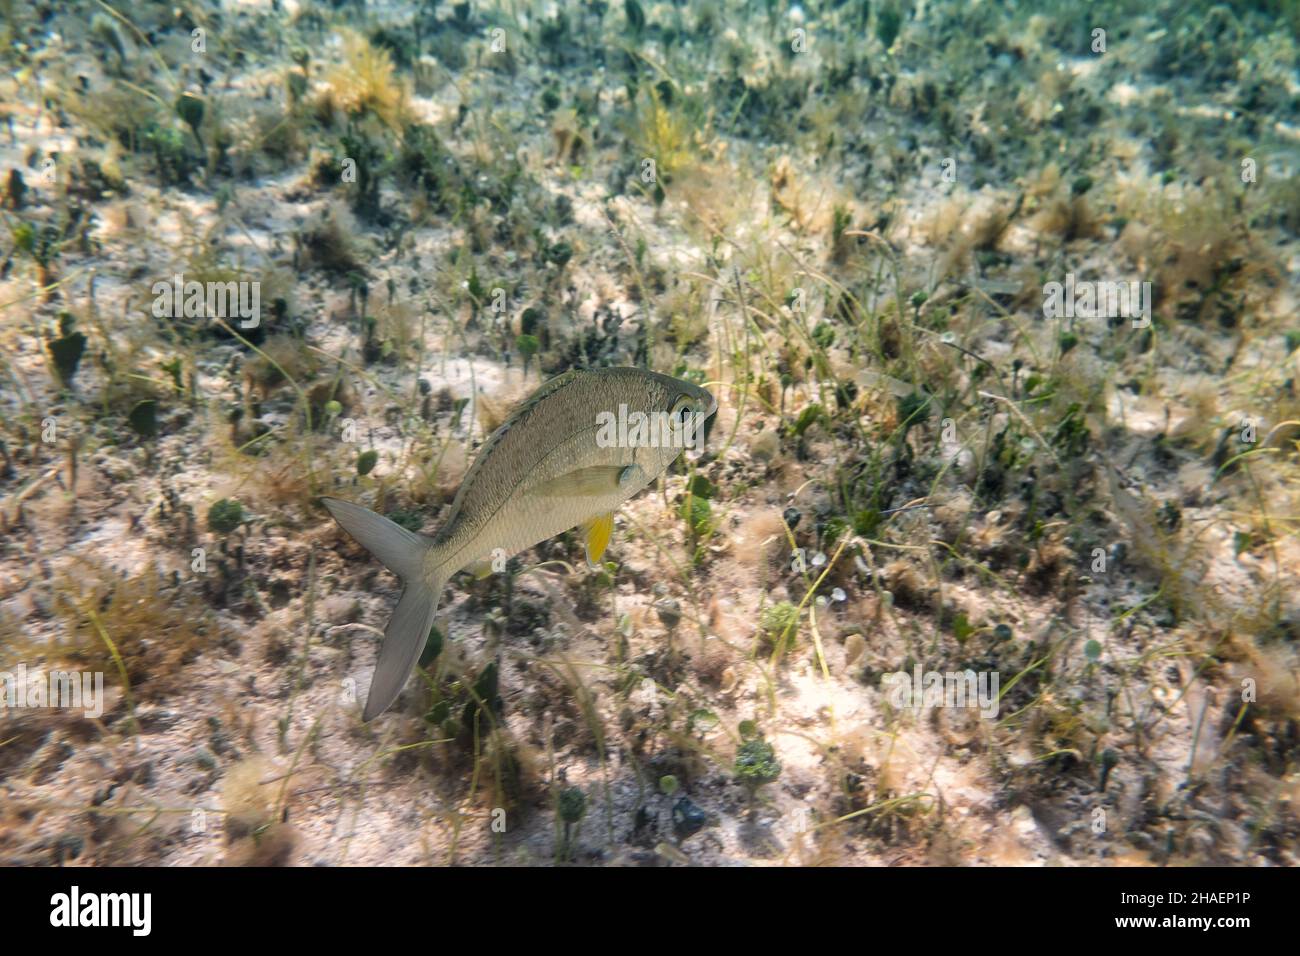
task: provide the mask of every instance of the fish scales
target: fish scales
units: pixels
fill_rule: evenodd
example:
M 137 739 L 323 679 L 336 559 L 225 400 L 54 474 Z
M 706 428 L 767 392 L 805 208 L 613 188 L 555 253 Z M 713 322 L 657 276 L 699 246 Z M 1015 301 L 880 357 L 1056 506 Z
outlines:
M 599 447 L 596 441 L 598 409 L 617 414 L 620 403 L 636 408 L 668 409 L 673 397 L 669 385 L 650 378 L 631 382 L 614 374 L 621 368 L 579 374 L 529 401 L 486 442 L 461 486 L 444 527 L 433 539 L 438 547 L 430 556 L 448 574 L 490 556 L 498 548 L 512 555 L 580 524 L 595 514 L 612 512 L 656 479 L 680 453 L 681 448 Z M 598 496 L 553 494 L 537 496 L 531 490 L 584 467 L 623 468 L 636 464 L 645 478 Z

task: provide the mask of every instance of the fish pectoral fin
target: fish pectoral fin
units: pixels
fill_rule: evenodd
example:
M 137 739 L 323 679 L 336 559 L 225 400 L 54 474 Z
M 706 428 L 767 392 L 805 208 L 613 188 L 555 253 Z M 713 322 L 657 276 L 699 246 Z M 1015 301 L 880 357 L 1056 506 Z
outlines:
M 544 497 L 594 497 L 605 496 L 616 492 L 621 488 L 620 479 L 626 469 L 625 466 L 594 466 L 575 470 L 541 483 L 530 490 L 532 495 Z
M 612 512 L 593 517 L 583 525 L 586 533 L 586 555 L 589 568 L 595 569 L 599 567 L 599 562 L 606 550 L 612 536 L 614 516 Z

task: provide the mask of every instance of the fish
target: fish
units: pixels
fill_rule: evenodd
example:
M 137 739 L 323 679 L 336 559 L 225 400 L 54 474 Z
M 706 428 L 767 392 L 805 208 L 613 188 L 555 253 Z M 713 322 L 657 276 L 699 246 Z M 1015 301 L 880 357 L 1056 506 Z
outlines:
M 588 565 L 596 566 L 612 538 L 614 511 L 661 476 L 687 447 L 701 448 L 718 405 L 712 393 L 692 383 L 634 366 L 570 370 L 548 381 L 521 404 L 484 443 L 455 496 L 447 519 L 433 536 L 413 532 L 362 506 L 328 495 L 320 500 L 338 524 L 401 581 L 403 590 L 385 632 L 363 714 L 366 722 L 385 712 L 398 697 L 418 659 L 433 625 L 441 590 L 456 572 L 468 569 L 482 576 L 484 567 L 580 525 L 584 530 Z

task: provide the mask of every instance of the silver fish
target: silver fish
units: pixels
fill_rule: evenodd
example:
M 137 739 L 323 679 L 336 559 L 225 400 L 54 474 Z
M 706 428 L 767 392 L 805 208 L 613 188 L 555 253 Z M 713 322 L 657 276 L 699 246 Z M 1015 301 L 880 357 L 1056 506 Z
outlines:
M 543 384 L 486 441 L 457 493 L 447 521 L 433 537 L 412 532 L 368 509 L 332 497 L 321 499 L 338 523 L 402 581 L 404 590 L 386 630 L 363 716 L 367 722 L 385 711 L 398 696 L 427 641 L 443 586 L 458 570 L 480 567 L 490 558 L 508 557 L 573 527 L 585 527 L 588 563 L 598 562 L 611 536 L 614 511 L 664 473 L 685 447 L 701 447 L 707 422 L 718 408 L 713 395 L 694 384 L 643 369 L 620 367 L 570 371 Z

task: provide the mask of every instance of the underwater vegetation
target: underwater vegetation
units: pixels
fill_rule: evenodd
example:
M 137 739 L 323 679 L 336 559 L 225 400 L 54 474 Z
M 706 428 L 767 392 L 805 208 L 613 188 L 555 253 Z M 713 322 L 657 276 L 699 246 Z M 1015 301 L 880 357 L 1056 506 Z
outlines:
M 1299 5 L 1289 2 L 843 2 L 259 4 L 75 1 L 5 7 L 0 145 L 0 861 L 7 863 L 302 865 L 314 863 L 1296 865 L 1300 832 L 1300 311 Z M 402 585 L 331 521 L 323 497 L 355 502 L 408 532 L 435 533 L 487 439 L 542 382 L 571 370 L 637 365 L 707 390 L 719 403 L 703 452 L 683 455 L 622 509 L 590 564 L 578 530 L 439 581 L 438 609 L 411 677 L 382 718 L 362 720 L 381 637 Z M 103 675 L 103 713 L 18 699 L 17 667 L 37 679 L 55 671 Z

